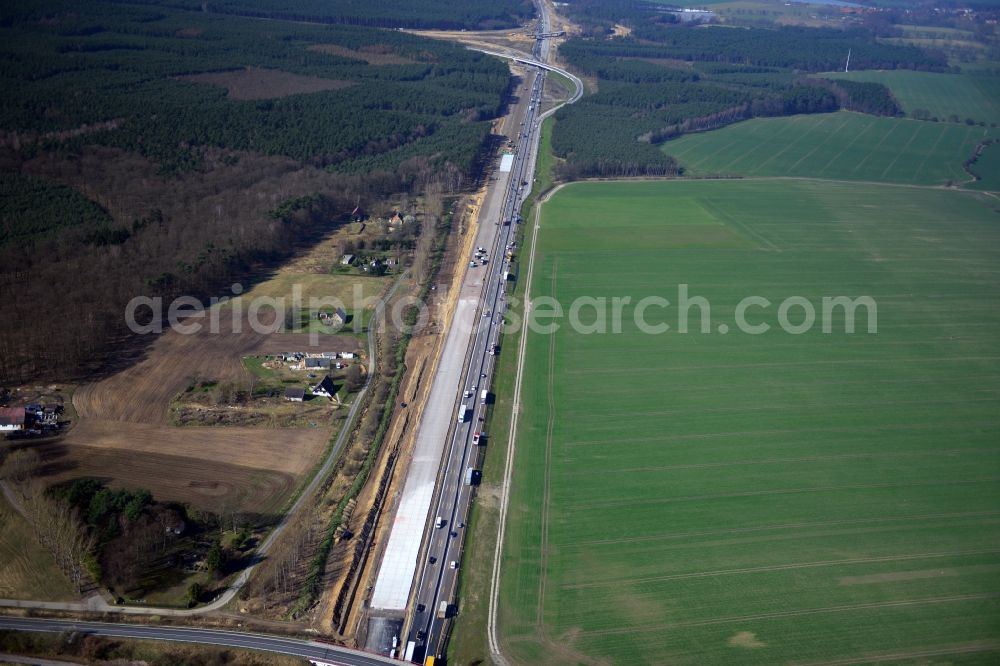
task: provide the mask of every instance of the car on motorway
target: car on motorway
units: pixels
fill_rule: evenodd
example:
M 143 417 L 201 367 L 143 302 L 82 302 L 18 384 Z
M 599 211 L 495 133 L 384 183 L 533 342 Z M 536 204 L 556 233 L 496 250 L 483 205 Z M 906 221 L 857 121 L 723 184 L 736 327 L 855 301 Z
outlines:
M 458 528 L 464 528 L 465 525 L 464 522 L 459 522 L 457 525 Z
M 469 263 L 469 267 L 472 268 L 473 268 L 477 267 L 477 263 L 474 261 L 470 261 Z
M 468 398 L 472 397 L 473 393 L 473 389 L 468 389 L 463 392 L 463 398 Z
M 489 310 L 484 310 L 483 314 L 481 315 L 484 317 L 488 317 L 491 315 L 491 311 Z
M 435 564 L 437 560 L 436 556 L 430 555 L 428 559 L 429 564 Z
M 479 444 L 482 434 L 480 431 L 476 431 L 473 435 L 473 443 Z
M 436 528 L 440 528 L 444 527 L 445 523 L 445 521 L 442 516 L 438 516 L 435 522 L 435 526 Z
M 457 561 L 453 560 L 454 561 L 451 561 L 449 566 L 450 566 L 451 569 L 456 569 L 458 568 L 458 564 Z
M 416 612 L 420 613 L 425 611 L 426 607 L 424 603 L 418 603 L 416 607 Z

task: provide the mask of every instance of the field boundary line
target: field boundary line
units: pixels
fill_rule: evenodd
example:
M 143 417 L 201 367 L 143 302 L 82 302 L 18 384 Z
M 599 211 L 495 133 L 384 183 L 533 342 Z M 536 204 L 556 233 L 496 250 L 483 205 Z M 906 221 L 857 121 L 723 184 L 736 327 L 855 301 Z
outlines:
M 840 659 L 818 662 L 790 662 L 795 666 L 850 666 L 862 664 L 880 663 L 884 661 L 900 661 L 923 657 L 931 657 L 982 652 L 991 652 L 1000 651 L 1000 642 L 986 640 L 957 644 L 888 653 L 881 652 L 868 654 L 862 657 Z
M 898 600 L 802 609 L 801 610 L 779 611 L 754 615 L 722 617 L 633 627 L 625 627 L 587 632 L 593 636 L 623 635 L 633 633 L 643 633 L 678 628 L 709 626 L 822 614 L 889 608 L 896 608 L 930 604 L 955 603 L 970 601 L 982 601 L 1000 598 L 1000 594 L 988 593 L 973 594 Z
M 857 172 L 870 158 L 874 153 L 880 149 L 887 138 L 894 132 L 896 128 L 900 126 L 899 124 L 893 124 L 889 131 L 882 135 L 882 137 L 877 144 L 870 149 L 862 160 L 855 165 L 851 172 L 852 174 Z
M 767 150 L 769 143 L 778 139 L 790 130 L 795 123 L 789 122 L 783 127 L 779 129 L 778 133 L 770 137 L 770 140 L 760 141 L 749 141 L 750 145 L 746 150 L 738 155 L 727 163 L 721 166 L 718 171 L 723 173 L 749 156 L 759 150 Z M 765 126 L 767 118 L 761 117 L 751 119 L 763 121 L 756 124 L 748 130 L 748 134 L 752 136 L 759 132 L 761 128 Z M 704 157 L 708 159 L 716 155 L 721 151 L 716 151 Z M 739 142 L 739 139 L 734 139 L 727 145 L 732 145 Z
M 555 424 L 554 414 L 555 410 L 554 389 L 555 349 L 555 335 L 550 335 L 548 349 L 548 379 L 546 392 L 548 413 L 546 429 L 545 446 L 543 469 L 543 490 L 541 520 L 541 538 L 539 556 L 540 565 L 539 576 L 539 598 L 536 610 L 536 621 L 540 635 L 545 639 L 544 622 L 544 607 L 547 578 L 548 532 L 549 513 L 551 493 L 550 481 L 551 477 L 551 459 L 552 437 Z M 557 274 L 557 262 L 552 269 L 551 288 L 552 294 L 556 294 Z
M 772 161 L 784 154 L 809 134 L 809 132 L 816 128 L 814 122 L 807 130 L 794 139 L 781 150 L 771 155 L 769 158 L 757 165 L 756 170 L 758 171 Z M 803 116 L 792 116 L 789 118 L 794 119 L 800 117 L 809 117 L 804 113 Z M 800 122 L 805 122 L 803 121 L 795 121 L 796 126 Z
M 828 527 L 843 525 L 855 525 L 889 523 L 900 523 L 910 521 L 952 520 L 958 518 L 980 518 L 997 516 L 1000 511 L 952 513 L 843 520 L 766 525 L 742 528 L 730 528 L 718 530 L 708 530 L 689 532 L 674 532 L 636 537 L 626 537 L 618 539 L 606 539 L 576 540 L 573 545 L 577 547 L 624 544 L 708 536 L 719 536 L 735 534 L 748 534 L 757 532 Z
M 727 499 L 742 497 L 761 497 L 785 495 L 794 495 L 851 490 L 881 490 L 886 489 L 928 487 L 947 485 L 958 485 L 967 486 L 1000 481 L 1000 476 L 991 476 L 947 482 L 940 480 L 929 480 L 916 482 L 890 483 L 851 484 L 824 486 L 810 486 L 697 495 L 690 495 L 662 498 L 636 497 L 577 503 L 571 505 L 571 510 L 587 510 L 640 505 L 658 505 L 710 500 Z
M 886 459 L 890 460 L 903 457 L 949 456 L 961 453 L 993 453 L 995 448 L 971 448 L 970 449 L 916 450 L 896 452 L 887 452 L 877 451 L 836 455 L 822 455 L 793 458 L 778 458 L 759 460 L 738 460 L 722 462 L 682 464 L 678 465 L 633 467 L 620 468 L 604 467 L 598 470 L 563 472 L 564 477 L 586 477 L 596 475 L 618 474 L 651 471 L 673 471 L 697 469 L 710 469 L 756 465 L 769 465 L 793 463 L 827 462 L 845 460 L 870 459 Z
M 727 223 L 743 232 L 748 236 L 756 240 L 779 254 L 783 250 L 777 246 L 771 241 L 758 232 L 754 231 L 725 211 L 721 209 L 713 203 L 706 201 L 700 201 L 701 205 L 711 212 L 722 218 Z
M 799 166 L 799 164 L 814 154 L 841 131 L 851 120 L 851 116 L 844 116 L 844 122 L 831 132 L 819 143 L 810 151 L 802 156 L 793 164 L 788 169 L 792 170 Z
M 850 142 L 846 145 L 835 155 L 831 157 L 828 161 L 817 173 L 818 177 L 822 178 L 822 174 L 826 171 L 865 134 L 877 124 L 875 118 L 864 118 L 861 120 L 868 120 L 867 125 L 857 132 Z
M 700 411 L 701 413 L 724 414 L 736 414 L 795 409 L 821 409 L 870 406 L 870 402 L 828 401 L 826 402 L 792 402 L 769 405 L 752 404 L 715 407 Z M 961 405 L 996 401 L 996 395 L 992 394 L 987 397 L 967 400 L 948 399 L 936 400 L 887 400 L 880 404 L 884 406 L 934 405 Z M 608 412 L 608 418 L 620 418 L 680 415 L 691 413 L 682 406 L 674 409 L 644 411 Z M 832 459 L 824 456 L 817 456 L 809 458 L 789 459 L 784 462 L 805 462 Z M 585 393 L 575 392 L 573 396 L 601 395 L 597 393 Z M 727 466 L 734 463 L 712 463 L 704 466 Z M 829 386 L 842 386 L 841 382 L 831 382 Z M 694 465 L 689 467 L 681 466 L 669 468 L 696 468 L 700 466 Z M 770 461 L 756 461 L 752 464 L 766 464 Z M 650 467 L 645 467 L 641 469 L 657 469 Z
M 933 145 L 927 152 L 917 168 L 914 174 L 915 179 L 919 178 L 929 157 L 933 154 L 943 137 L 948 133 L 949 127 L 947 124 L 941 124 L 941 131 L 938 136 Z
M 497 633 L 497 606 L 499 602 L 499 592 L 500 570 L 509 502 L 510 489 L 516 445 L 516 436 L 519 417 L 525 363 L 527 335 L 523 330 L 518 347 L 518 355 L 507 449 L 503 476 L 501 484 L 501 492 L 497 539 L 495 547 L 488 615 L 488 642 L 494 660 L 503 665 L 508 663 L 502 654 Z M 523 319 L 527 320 L 530 315 L 531 305 L 531 290 L 542 204 L 550 198 L 552 194 L 562 189 L 563 185 L 558 185 L 536 203 L 525 285 Z
M 965 556 L 988 555 L 1000 554 L 999 549 L 982 549 L 967 551 L 939 551 L 928 553 L 914 553 L 903 555 L 843 559 L 761 566 L 755 567 L 675 574 L 643 578 L 629 579 L 630 583 L 636 584 L 700 578 L 708 578 L 732 575 L 740 575 L 846 565 L 897 562 Z M 602 581 L 564 585 L 562 589 L 587 589 L 622 584 L 620 580 Z
M 880 178 L 885 178 L 886 174 L 898 161 L 903 154 L 910 146 L 916 137 L 920 134 L 923 127 L 921 126 L 917 126 L 915 131 L 911 135 L 908 141 L 897 151 L 895 156 L 892 160 L 879 175 Z

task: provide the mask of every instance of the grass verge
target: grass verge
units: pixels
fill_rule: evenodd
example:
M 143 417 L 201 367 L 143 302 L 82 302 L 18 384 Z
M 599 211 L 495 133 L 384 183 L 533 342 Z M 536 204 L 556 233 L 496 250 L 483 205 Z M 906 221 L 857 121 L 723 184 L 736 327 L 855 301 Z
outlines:
M 503 335 L 500 344 L 501 349 L 492 386 L 495 399 L 484 426 L 488 444 L 479 451 L 479 467 L 482 471 L 482 480 L 470 513 L 463 561 L 457 591 L 459 612 L 455 619 L 448 647 L 448 662 L 456 664 L 492 663 L 487 640 L 487 628 L 492 571 L 497 535 L 500 496 L 506 456 L 509 451 L 508 437 L 512 415 L 514 387 L 517 371 L 517 352 L 522 331 Z M 528 257 L 530 253 L 531 234 L 526 232 L 534 223 L 534 206 L 554 184 L 553 168 L 556 160 L 551 151 L 551 135 L 554 118 L 550 117 L 543 121 L 536 167 L 536 178 L 531 195 L 520 209 L 524 222 L 517 231 L 516 239 L 519 250 L 512 262 L 511 272 L 520 277 L 510 291 L 508 317 L 524 317 L 525 280 L 519 269 L 520 257 Z

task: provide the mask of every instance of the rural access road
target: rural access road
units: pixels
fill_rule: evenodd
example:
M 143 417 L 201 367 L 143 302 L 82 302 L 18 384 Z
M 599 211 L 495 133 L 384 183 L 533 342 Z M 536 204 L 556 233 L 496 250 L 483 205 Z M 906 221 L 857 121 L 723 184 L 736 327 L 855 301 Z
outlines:
M 9 630 L 50 633 L 74 632 L 82 634 L 141 640 L 159 640 L 265 651 L 295 656 L 327 663 L 351 666 L 380 666 L 399 662 L 382 656 L 321 642 L 267 635 L 222 630 L 125 624 L 37 618 L 0 617 L 0 630 Z
M 289 523 L 289 518 L 298 511 L 314 493 L 333 468 L 346 441 L 353 429 L 354 421 L 377 370 L 376 334 L 385 306 L 408 276 L 405 271 L 377 304 L 369 326 L 367 338 L 369 363 L 364 387 L 359 391 L 352 403 L 346 419 L 322 464 L 285 514 L 280 522 L 271 532 L 256 551 L 254 563 L 242 570 L 232 584 L 217 598 L 210 603 L 193 609 L 163 608 L 144 606 L 121 606 L 109 604 L 100 594 L 95 594 L 79 602 L 43 602 L 30 600 L 0 599 L 0 607 L 63 611 L 117 613 L 125 615 L 196 616 L 220 610 L 233 600 L 240 590 L 248 581 L 258 565 L 266 556 Z M 0 482 L 0 488 L 10 504 L 20 512 L 20 505 L 8 483 Z

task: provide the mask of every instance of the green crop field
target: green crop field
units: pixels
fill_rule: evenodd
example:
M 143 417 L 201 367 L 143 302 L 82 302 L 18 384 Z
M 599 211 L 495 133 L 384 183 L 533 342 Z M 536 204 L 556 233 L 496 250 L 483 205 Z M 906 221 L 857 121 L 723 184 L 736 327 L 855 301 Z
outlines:
M 540 298 L 551 295 L 567 309 L 580 297 L 628 297 L 620 333 L 609 316 L 605 334 L 574 332 L 564 318 L 556 334 L 530 333 L 502 578 L 499 629 L 506 654 L 521 664 L 642 664 L 911 663 L 997 663 L 1000 657 L 1000 212 L 987 195 L 929 188 L 779 179 L 775 180 L 576 183 L 559 192 L 543 209 L 534 276 L 532 312 L 552 311 Z M 860 309 L 855 334 L 845 333 L 843 311 L 830 318 L 832 332 L 822 333 L 821 298 L 871 296 L 877 305 L 877 333 L 868 333 L 866 310 Z M 797 295 L 814 305 L 818 319 L 810 331 L 796 335 L 779 329 L 779 303 Z M 701 308 L 690 307 L 690 333 L 679 333 L 679 284 L 707 299 L 709 332 L 701 333 Z M 765 296 L 772 305 L 751 308 L 750 324 L 769 323 L 773 330 L 759 335 L 737 332 L 736 305 L 748 296 Z M 645 311 L 646 322 L 670 324 L 668 333 L 643 334 L 634 322 L 637 302 L 648 295 L 670 300 Z M 596 321 L 591 307 L 578 315 L 585 325 Z M 803 310 L 796 306 L 788 319 L 799 324 Z
M 871 70 L 846 73 L 836 72 L 825 74 L 826 78 L 882 83 L 890 89 L 906 113 L 912 114 L 915 109 L 925 109 L 932 116 L 945 120 L 953 116 L 963 122 L 967 119 L 989 123 L 1000 122 L 1000 77 L 970 74 L 948 74 L 902 70 L 877 71 Z
M 999 130 L 980 127 L 878 117 L 843 111 L 837 113 L 754 119 L 709 132 L 684 136 L 663 144 L 663 150 L 676 158 L 691 174 L 718 174 L 752 176 L 794 176 L 920 184 L 939 184 L 969 180 L 961 166 L 984 137 L 998 135 Z

